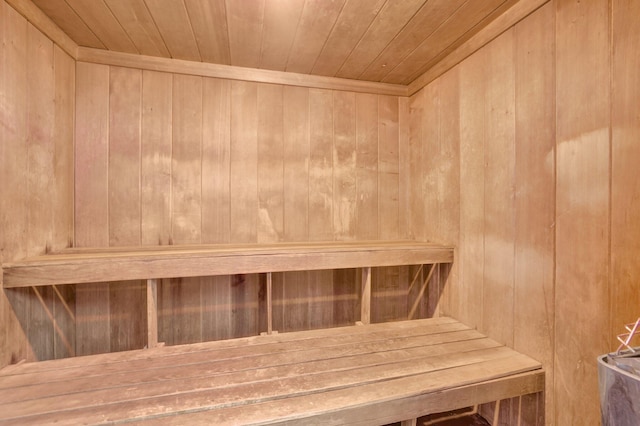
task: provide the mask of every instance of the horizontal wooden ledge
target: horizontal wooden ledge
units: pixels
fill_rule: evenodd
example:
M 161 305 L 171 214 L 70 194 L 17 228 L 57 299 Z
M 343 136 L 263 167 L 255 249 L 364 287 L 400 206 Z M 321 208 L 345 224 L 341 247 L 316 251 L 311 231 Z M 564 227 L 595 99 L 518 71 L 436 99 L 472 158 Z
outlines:
M 98 64 L 124 67 L 147 70 L 225 79 L 277 84 L 304 87 L 397 96 L 407 96 L 407 86 L 394 84 L 303 74 L 208 63 L 124 53 L 84 47 L 78 47 L 77 61 Z
M 34 257 L 3 265 L 3 284 L 5 288 L 134 280 L 277 272 L 319 270 L 445 263 L 453 262 L 453 247 L 410 241 L 370 241 L 366 242 L 329 242 L 223 245 L 185 245 L 175 246 L 67 249 L 61 252 Z

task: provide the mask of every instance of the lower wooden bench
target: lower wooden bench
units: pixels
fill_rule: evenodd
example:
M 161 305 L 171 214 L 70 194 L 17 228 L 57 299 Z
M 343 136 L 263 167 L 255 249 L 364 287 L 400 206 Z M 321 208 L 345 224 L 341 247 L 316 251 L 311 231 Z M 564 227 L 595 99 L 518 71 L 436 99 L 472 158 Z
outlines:
M 16 365 L 0 370 L 0 424 L 88 424 L 130 422 L 166 424 L 382 424 L 410 419 L 426 414 L 543 391 L 544 374 L 539 363 L 494 341 L 450 318 L 428 319 L 259 336 L 230 340 L 81 357 Z

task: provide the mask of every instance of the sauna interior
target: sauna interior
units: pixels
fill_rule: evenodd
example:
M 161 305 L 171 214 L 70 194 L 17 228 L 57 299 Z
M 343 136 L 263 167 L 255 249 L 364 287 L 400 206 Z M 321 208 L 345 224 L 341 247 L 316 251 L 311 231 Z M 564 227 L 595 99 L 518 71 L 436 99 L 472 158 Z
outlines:
M 291 332 L 345 328 L 361 321 L 367 296 L 367 322 L 377 325 L 413 319 L 450 318 L 543 365 L 544 393 L 465 404 L 491 424 L 598 425 L 601 421 L 596 357 L 617 349 L 617 335 L 640 315 L 640 179 L 640 78 L 639 0 L 407 0 L 95 0 L 0 0 L 0 247 L 5 280 L 0 298 L 0 392 L 13 392 L 1 372 L 32 365 L 65 365 L 86 355 L 139 353 L 276 332 L 284 339 Z M 258 247 L 284 243 L 349 243 L 411 241 L 453 247 L 453 263 L 298 270 L 224 275 L 144 277 L 161 279 L 10 286 L 11 265 L 32 257 L 76 250 L 246 244 Z M 157 324 L 149 317 L 151 280 Z M 369 279 L 369 295 L 360 284 Z

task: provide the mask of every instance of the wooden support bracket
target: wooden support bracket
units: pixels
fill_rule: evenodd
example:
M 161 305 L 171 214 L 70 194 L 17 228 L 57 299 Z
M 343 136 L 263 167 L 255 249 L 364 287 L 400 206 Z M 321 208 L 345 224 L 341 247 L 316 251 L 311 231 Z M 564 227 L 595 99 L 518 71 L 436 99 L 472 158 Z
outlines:
M 148 279 L 147 282 L 147 348 L 153 348 L 159 346 L 158 341 L 158 320 L 157 297 L 157 279 Z
M 371 267 L 362 268 L 362 288 L 361 311 L 361 323 L 365 325 L 370 324 L 371 310 Z

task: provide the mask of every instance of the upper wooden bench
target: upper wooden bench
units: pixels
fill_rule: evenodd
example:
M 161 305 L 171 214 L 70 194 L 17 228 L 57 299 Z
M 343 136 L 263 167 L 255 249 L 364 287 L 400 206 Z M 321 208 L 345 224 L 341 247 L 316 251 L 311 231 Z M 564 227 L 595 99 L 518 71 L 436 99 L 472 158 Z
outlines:
M 360 241 L 356 242 L 317 242 L 237 245 L 196 245 L 107 248 L 74 248 L 3 264 L 2 282 L 5 288 L 134 280 L 275 272 L 315 270 L 445 263 L 453 262 L 453 248 L 412 241 Z

